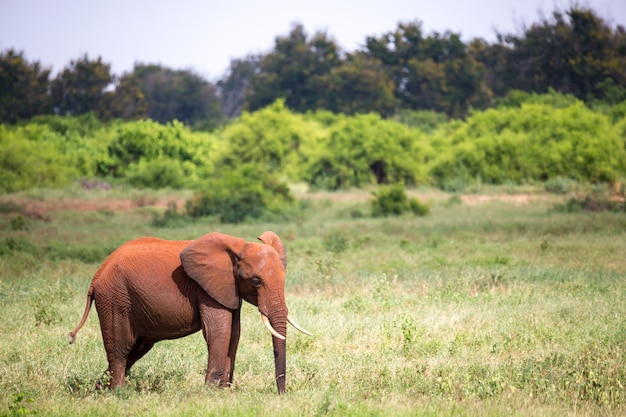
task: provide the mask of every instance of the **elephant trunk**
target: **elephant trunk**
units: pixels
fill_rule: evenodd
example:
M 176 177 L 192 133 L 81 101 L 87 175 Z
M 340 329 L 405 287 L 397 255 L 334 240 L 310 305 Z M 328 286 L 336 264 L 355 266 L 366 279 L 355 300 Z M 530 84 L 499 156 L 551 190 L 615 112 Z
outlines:
M 273 336 L 272 338 L 274 355 L 276 383 L 279 394 L 285 394 L 286 374 L 286 340 Z M 286 316 L 279 317 L 270 319 L 272 327 L 280 334 L 286 337 Z

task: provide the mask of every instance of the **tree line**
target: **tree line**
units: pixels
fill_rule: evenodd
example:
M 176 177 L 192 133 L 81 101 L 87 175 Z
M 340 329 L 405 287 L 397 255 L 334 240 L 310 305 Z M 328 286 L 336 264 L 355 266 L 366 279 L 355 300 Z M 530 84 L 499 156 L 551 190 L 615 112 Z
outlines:
M 492 108 L 514 91 L 533 93 L 555 92 L 572 95 L 588 104 L 615 104 L 626 100 L 626 31 L 622 25 L 613 25 L 590 8 L 574 5 L 565 11 L 557 10 L 513 34 L 497 33 L 497 40 L 492 43 L 479 39 L 463 42 L 459 33 L 450 31 L 426 33 L 419 21 L 398 24 L 397 28 L 382 35 L 367 37 L 362 48 L 352 52 L 343 51 L 331 36 L 323 31 L 308 35 L 302 25 L 296 23 L 287 35 L 276 37 L 273 49 L 267 53 L 233 60 L 221 80 L 213 83 L 190 70 L 174 70 L 160 65 L 137 63 L 132 71 L 118 76 L 111 73 L 111 66 L 100 58 L 93 59 L 85 55 L 72 62 L 52 78 L 51 70 L 37 61 L 27 61 L 23 52 L 10 49 L 0 53 L 0 123 L 13 123 L 40 115 L 79 115 L 92 112 L 100 121 L 150 119 L 162 123 L 177 120 L 198 130 L 211 130 L 246 111 L 260 110 L 281 98 L 290 110 L 302 113 L 321 110 L 350 115 L 374 112 L 384 117 L 401 117 L 414 111 L 426 110 L 452 118 L 465 118 L 471 110 Z

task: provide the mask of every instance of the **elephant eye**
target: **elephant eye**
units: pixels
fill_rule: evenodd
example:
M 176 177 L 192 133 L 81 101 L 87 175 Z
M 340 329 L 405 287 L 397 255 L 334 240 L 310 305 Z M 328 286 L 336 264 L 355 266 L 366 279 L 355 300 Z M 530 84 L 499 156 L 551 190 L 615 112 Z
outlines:
M 253 286 L 258 287 L 261 285 L 261 280 L 257 277 L 255 277 L 251 279 Z

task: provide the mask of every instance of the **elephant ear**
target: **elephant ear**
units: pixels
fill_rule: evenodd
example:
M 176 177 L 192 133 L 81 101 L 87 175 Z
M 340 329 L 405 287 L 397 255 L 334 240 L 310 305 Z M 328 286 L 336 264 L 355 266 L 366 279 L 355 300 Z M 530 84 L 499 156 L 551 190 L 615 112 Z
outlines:
M 286 259 L 286 249 L 281 240 L 274 232 L 270 231 L 266 231 L 257 238 L 265 244 L 270 246 L 274 248 L 278 254 L 281 261 L 286 271 L 287 262 Z
M 214 299 L 226 308 L 235 309 L 239 307 L 240 303 L 234 276 L 234 264 L 239 259 L 246 244 L 246 240 L 219 233 L 210 233 L 191 242 L 180 254 L 182 265 L 187 275 L 195 281 Z

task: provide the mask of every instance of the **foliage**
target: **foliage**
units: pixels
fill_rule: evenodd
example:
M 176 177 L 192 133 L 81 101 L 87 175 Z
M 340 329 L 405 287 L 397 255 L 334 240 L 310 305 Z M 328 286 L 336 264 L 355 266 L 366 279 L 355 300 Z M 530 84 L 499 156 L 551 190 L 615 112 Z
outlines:
M 348 249 L 349 245 L 349 237 L 345 231 L 338 230 L 329 232 L 325 235 L 322 242 L 325 249 L 330 252 L 336 254 L 341 253 Z
M 411 198 L 407 197 L 403 183 L 398 183 L 392 185 L 382 186 L 373 193 L 374 198 L 370 202 L 372 209 L 372 216 L 376 217 L 387 216 L 397 216 L 409 211 L 418 216 L 426 216 L 429 212 L 429 207 L 414 197 Z
M 324 139 L 325 133 L 315 120 L 293 112 L 286 108 L 284 100 L 278 100 L 271 105 L 254 113 L 244 112 L 240 118 L 225 127 L 218 133 L 225 143 L 220 153 L 216 158 L 218 166 L 225 170 L 244 164 L 252 164 L 274 175 L 284 176 L 293 181 L 306 180 L 303 171 L 303 163 L 310 158 L 312 153 L 324 145 Z
M 216 85 L 222 111 L 226 119 L 231 119 L 240 116 L 246 105 L 246 95 L 252 79 L 259 68 L 261 57 L 257 55 L 249 55 L 243 59 L 236 59 L 232 60 L 225 76 Z
M 555 10 L 550 16 L 541 17 L 540 21 L 524 28 L 520 34 L 500 35 L 500 44 L 491 46 L 491 54 L 500 54 L 501 64 L 493 69 L 495 77 L 502 86 L 494 88 L 496 94 L 500 95 L 511 89 L 520 89 L 525 91 L 542 93 L 551 88 L 562 93 L 570 93 L 582 100 L 597 98 L 605 99 L 614 102 L 615 92 L 626 88 L 626 74 L 624 57 L 626 53 L 626 34 L 622 26 L 613 27 L 608 21 L 601 18 L 592 9 L 574 4 L 566 11 Z
M 618 129 L 604 116 L 588 109 L 580 102 L 568 107 L 560 109 L 540 104 L 522 104 L 521 109 L 503 107 L 482 112 L 475 112 L 464 122 L 458 122 L 437 131 L 433 142 L 439 156 L 431 166 L 430 171 L 436 183 L 444 187 L 452 182 L 461 181 L 468 184 L 477 181 L 496 184 L 542 181 L 560 177 L 568 177 L 579 181 L 604 182 L 615 181 L 626 169 L 626 153 Z
M 191 221 L 190 217 L 185 213 L 180 213 L 177 206 L 175 202 L 170 202 L 166 210 L 160 215 L 154 215 L 151 224 L 153 227 L 162 228 L 172 228 L 181 227 L 185 225 Z
M 28 62 L 22 52 L 17 52 L 13 48 L 0 53 L 0 123 L 14 123 L 20 120 L 27 120 L 36 115 L 52 113 L 51 101 L 47 93 L 50 69 L 42 67 L 39 62 Z
M 117 126 L 115 137 L 108 145 L 108 155 L 100 162 L 101 174 L 112 175 L 123 178 L 127 177 L 132 184 L 143 187 L 157 188 L 168 187 L 176 188 L 191 187 L 207 176 L 212 167 L 210 157 L 214 139 L 208 134 L 191 131 L 181 123 L 175 121 L 164 125 L 148 120 L 131 123 L 124 123 Z
M 188 70 L 174 70 L 157 65 L 150 65 L 136 64 L 131 76 L 135 80 L 145 100 L 146 108 L 146 116 L 155 121 L 165 123 L 177 120 L 189 126 L 204 124 L 209 128 L 213 128 L 222 122 L 222 113 L 216 91 L 215 86 L 208 82 L 198 75 Z
M 222 223 L 240 223 L 247 219 L 257 219 L 268 213 L 279 213 L 292 205 L 294 200 L 288 187 L 273 176 L 266 170 L 261 169 L 256 165 L 245 164 L 233 168 L 231 171 L 223 172 L 202 187 L 187 204 L 187 212 L 192 217 L 217 215 Z
M 127 182 L 133 186 L 140 188 L 152 188 L 157 189 L 169 187 L 176 189 L 187 187 L 192 184 L 188 177 L 193 177 L 193 174 L 185 172 L 185 165 L 179 161 L 171 158 L 159 157 L 149 161 L 142 159 L 139 162 L 131 164 L 126 174 Z
M 110 71 L 111 65 L 103 62 L 101 57 L 91 61 L 86 54 L 79 59 L 71 61 L 68 67 L 64 68 L 50 84 L 52 102 L 56 113 L 62 115 L 78 115 L 94 111 L 98 111 L 105 108 L 106 88 L 113 83 L 114 77 Z
M 483 80 L 484 67 L 470 52 L 469 46 L 462 42 L 459 34 L 446 31 L 443 35 L 436 32 L 426 36 L 420 22 L 400 23 L 394 32 L 389 32 L 377 38 L 366 37 L 366 53 L 382 62 L 395 84 L 395 95 L 401 108 L 415 110 L 428 110 L 447 113 L 451 117 L 463 117 L 471 107 L 486 107 L 489 98 Z
M 71 154 L 66 154 L 59 151 L 58 146 L 63 141 L 57 135 L 45 126 L 41 125 L 33 125 L 11 128 L 0 124 L 0 193 L 12 192 L 37 187 L 61 187 L 66 185 L 73 179 L 81 175 L 80 171 L 76 166 Z
M 263 57 L 259 64 L 259 72 L 251 78 L 251 84 L 247 101 L 247 108 L 252 111 L 260 109 L 269 105 L 278 99 L 283 98 L 287 107 L 298 112 L 303 112 L 321 107 L 325 109 L 324 102 L 327 91 L 327 85 L 325 79 L 332 69 L 340 65 L 340 51 L 335 42 L 322 32 L 318 32 L 309 38 L 302 24 L 295 24 L 287 36 L 276 38 L 274 50 Z
M 614 106 L 626 99 L 626 31 L 623 26 L 601 16 L 587 6 L 572 3 L 565 11 L 557 8 L 550 14 L 540 15 L 537 21 L 520 27 L 517 33 L 496 33 L 497 41 L 492 43 L 479 38 L 463 42 L 460 34 L 450 31 L 426 33 L 420 21 L 399 22 L 396 28 L 378 36 L 366 36 L 361 47 L 351 52 L 343 51 L 330 34 L 320 30 L 310 36 L 301 24 L 295 24 L 288 34 L 276 37 L 271 51 L 233 60 L 222 78 L 213 84 L 191 70 L 176 70 L 157 64 L 137 63 L 132 72 L 116 75 L 111 73 L 109 64 L 100 57 L 94 60 L 85 55 L 73 61 L 54 79 L 50 79 L 50 70 L 35 62 L 27 62 L 23 53 L 10 49 L 0 55 L 0 122 L 14 123 L 41 114 L 77 115 L 92 112 L 103 122 L 114 119 L 135 120 L 147 117 L 164 124 L 177 120 L 196 130 L 212 131 L 223 125 L 225 119 L 237 118 L 244 110 L 255 112 L 283 98 L 287 108 L 300 113 L 328 110 L 349 115 L 374 112 L 386 117 L 396 116 L 403 111 L 433 111 L 454 118 L 465 118 L 471 110 L 488 108 L 501 101 L 515 106 L 519 91 L 540 95 L 553 91 L 576 98 L 593 107 Z
M 438 126 L 448 122 L 449 118 L 446 114 L 428 110 L 415 110 L 403 109 L 397 114 L 396 119 L 400 122 L 412 128 L 419 128 L 422 132 L 431 134 Z
M 531 93 L 520 90 L 510 90 L 504 97 L 497 99 L 498 106 L 521 108 L 523 104 L 541 104 L 559 109 L 565 108 L 581 102 L 581 101 L 571 94 L 562 94 L 557 92 L 553 89 L 549 88 L 547 93 L 542 94 L 538 94 L 534 92 Z
M 570 213 L 576 213 L 582 211 L 588 211 L 595 212 L 606 211 L 626 213 L 626 202 L 618 200 L 614 200 L 607 198 L 598 197 L 598 196 L 587 195 L 587 196 L 580 198 L 573 197 L 568 199 L 563 203 L 556 204 L 554 208 L 556 211 Z
M 428 181 L 425 164 L 432 156 L 432 150 L 421 132 L 392 121 L 382 119 L 376 114 L 368 114 L 351 117 L 339 116 L 331 120 L 328 130 L 329 137 L 325 145 L 308 158 L 305 179 L 314 186 L 331 189 L 366 186 L 372 184 L 383 184 L 401 181 L 407 184 L 420 184 Z M 322 112 L 321 117 L 326 117 Z
M 379 60 L 362 53 L 348 54 L 342 64 L 332 69 L 324 79 L 325 83 L 322 87 L 326 93 L 325 100 L 320 102 L 317 108 L 323 108 L 334 112 L 352 115 L 373 112 L 380 114 L 384 117 L 390 116 L 394 113 L 396 104 L 393 92 L 394 84 Z

